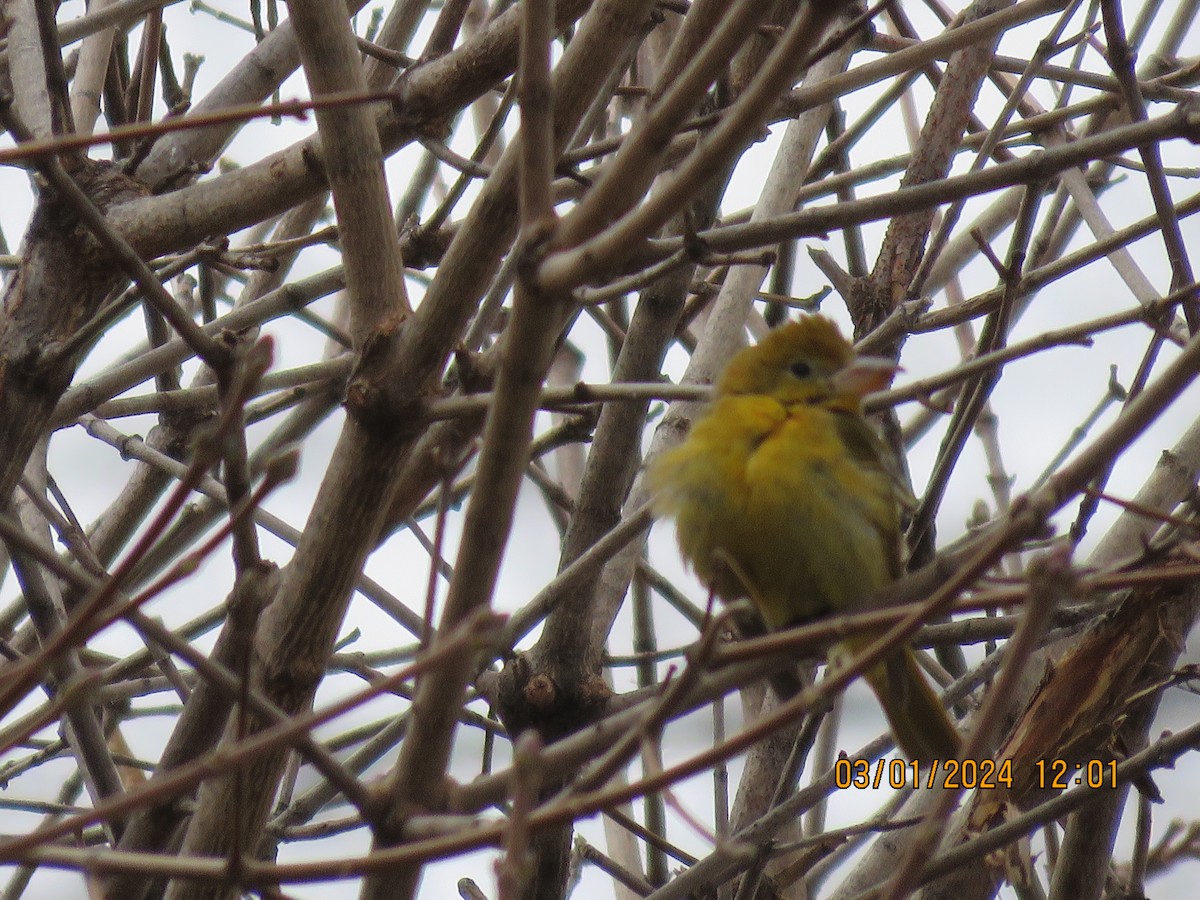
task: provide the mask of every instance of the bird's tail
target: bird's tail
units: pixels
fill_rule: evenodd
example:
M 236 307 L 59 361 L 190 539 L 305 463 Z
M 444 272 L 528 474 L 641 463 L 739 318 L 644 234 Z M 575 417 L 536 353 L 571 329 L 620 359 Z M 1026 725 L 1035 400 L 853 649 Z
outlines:
M 942 762 L 957 758 L 961 743 L 960 735 L 921 671 L 911 651 L 903 647 L 865 673 L 864 677 L 880 701 L 898 746 L 908 759 L 927 763 L 937 760 Z M 831 658 L 858 653 L 873 642 L 876 636 L 867 635 L 848 640 L 837 647 Z

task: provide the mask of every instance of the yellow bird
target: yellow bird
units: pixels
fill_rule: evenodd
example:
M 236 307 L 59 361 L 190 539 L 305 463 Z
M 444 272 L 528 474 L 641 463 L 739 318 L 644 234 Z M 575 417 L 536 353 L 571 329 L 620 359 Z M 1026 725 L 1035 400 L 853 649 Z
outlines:
M 713 404 L 680 445 L 653 459 L 647 472 L 657 515 L 675 518 L 680 549 L 703 582 L 725 602 L 749 596 L 769 628 L 778 629 L 861 608 L 872 594 L 899 576 L 901 513 L 907 493 L 883 463 L 886 451 L 862 413 L 862 396 L 885 385 L 897 368 L 890 360 L 857 356 L 831 320 L 813 314 L 772 331 L 760 343 L 736 354 L 718 381 Z M 957 756 L 960 737 L 906 647 L 864 674 L 880 701 L 900 748 L 911 760 L 944 760 Z M 848 640 L 830 655 L 839 656 L 867 647 L 878 635 L 866 634 Z

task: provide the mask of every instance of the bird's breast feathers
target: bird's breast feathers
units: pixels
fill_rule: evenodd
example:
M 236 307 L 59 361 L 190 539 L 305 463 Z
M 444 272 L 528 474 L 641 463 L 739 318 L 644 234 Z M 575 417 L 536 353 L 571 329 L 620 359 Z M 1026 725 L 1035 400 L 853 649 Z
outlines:
M 786 406 L 764 395 L 722 397 L 680 446 L 662 455 L 651 468 L 650 481 L 659 514 L 675 517 L 682 550 L 701 578 L 726 600 L 754 593 L 770 628 L 848 608 L 895 575 L 888 568 L 899 525 L 899 508 L 891 478 L 879 465 L 863 459 L 845 444 L 837 420 L 844 414 L 813 405 Z M 731 561 L 741 572 L 731 575 L 723 561 Z

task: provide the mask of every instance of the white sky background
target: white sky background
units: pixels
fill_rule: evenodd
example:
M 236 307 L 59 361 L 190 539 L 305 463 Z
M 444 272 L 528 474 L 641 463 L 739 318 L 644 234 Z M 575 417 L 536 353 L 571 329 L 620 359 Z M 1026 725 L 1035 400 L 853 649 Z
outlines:
M 1010 364 L 991 398 L 1015 494 L 1027 489 L 1106 390 L 1111 364 L 1127 386 L 1145 349 L 1146 328 L 1135 326 L 1103 335 L 1090 348 L 1059 349 Z M 1135 301 L 1107 263 L 1100 262 L 1045 289 L 1010 334 L 1013 343 L 1044 331 L 1132 307 Z M 83 523 L 92 522 L 118 493 L 133 467 L 74 427 L 58 433 L 51 446 L 51 470 Z M 555 574 L 558 537 L 535 490 L 524 492 L 494 601 L 499 610 L 517 609 Z M 179 3 L 166 10 L 165 19 L 177 70 L 184 51 L 206 56 L 194 93 L 199 99 L 253 44 L 253 37 Z M 1200 410 L 1200 390 L 1193 389 L 1122 458 L 1107 487 L 1113 495 L 1132 497 L 1156 462 Z M 300 478 L 268 499 L 267 508 L 296 525 L 302 525 L 336 437 L 341 418 L 335 415 L 305 445 Z M 429 561 L 410 534 L 398 533 L 369 562 L 367 572 L 419 609 Z M 981 493 L 986 473 L 980 445 L 971 440 L 956 470 L 937 522 L 942 544 L 960 534 L 977 500 L 993 503 Z M 227 558 L 218 553 L 199 577 L 152 609 L 169 623 L 186 621 L 232 583 Z M 313 122 L 289 119 L 277 126 L 260 119 L 247 126 L 225 155 L 233 162 L 247 163 L 311 133 Z M 406 645 L 409 639 L 386 617 L 359 597 L 342 633 L 362 632 L 347 649 L 365 651 Z M 23 171 L 0 167 L 0 227 L 15 253 L 33 199 Z M 458 878 L 468 874 L 491 896 L 495 894 L 489 853 L 429 867 L 425 876 L 423 896 L 448 896 Z M 325 339 L 300 323 L 279 320 L 265 329 L 276 337 L 277 370 L 319 359 Z M 745 156 L 729 193 L 726 212 L 753 205 L 781 128 Z M 896 383 L 943 370 L 954 363 L 947 334 L 911 338 L 901 360 L 906 370 Z M 1101 200 L 1117 229 L 1151 213 L 1144 177 L 1133 170 Z M 1174 816 L 1192 817 L 1195 810 L 1169 806 L 1189 796 L 1176 779 L 1195 785 L 1197 761 L 1188 756 L 1177 769 L 1155 776 L 1169 805 L 1155 810 L 1156 833 Z M 885 727 L 868 691 L 851 691 L 846 732 L 849 750 L 871 739 Z M 102 370 L 142 336 L 141 315 L 130 316 L 82 365 L 78 381 Z M 607 359 L 598 327 L 582 318 L 571 340 L 586 352 L 600 351 L 585 366 L 585 380 L 607 380 Z M 84 897 L 82 880 L 70 873 L 40 872 L 29 896 Z M 1197 865 L 1189 862 L 1150 886 L 1153 895 L 1168 900 L 1193 896 Z M 1160 241 L 1151 237 L 1132 249 L 1158 289 L 1167 291 L 1170 275 Z M 652 559 L 668 574 L 684 581 L 669 525 L 659 525 L 651 536 Z M 707 775 L 680 787 L 676 796 L 703 821 L 711 821 L 711 788 Z M 938 427 L 912 451 L 909 461 L 918 491 L 928 475 L 943 432 Z M 1161 728 L 1194 722 L 1197 707 L 1192 697 L 1172 690 L 1164 701 Z M 705 715 L 674 725 L 679 756 L 712 740 Z M 9 786 L 19 796 L 53 796 L 62 769 L 44 769 Z M 872 797 L 844 794 L 831 812 L 830 825 L 848 824 L 871 814 Z M 331 841 L 283 846 L 281 861 L 366 850 Z M 153 759 L 169 720 L 151 718 L 130 731 L 135 747 Z M 478 733 L 465 730 L 453 775 L 467 780 L 478 770 Z M 796 295 L 814 293 L 825 281 L 808 260 L 804 241 L 797 254 Z M 293 885 L 287 890 L 296 897 L 356 897 L 356 885 Z M 336 260 L 332 251 L 317 247 L 300 257 L 294 280 L 324 269 Z M 695 637 L 687 626 L 670 627 L 670 614 L 657 607 L 662 645 L 684 645 Z M 128 653 L 134 638 L 126 629 L 112 628 L 93 644 L 105 652 Z M 1027 56 L 1031 47 L 1018 39 L 1040 38 L 1046 19 L 1006 39 L 999 52 Z M 967 297 L 996 285 L 995 274 L 977 265 L 962 276 Z M 1195 148 L 1181 141 L 1163 146 L 1166 166 L 1195 166 Z M 403 184 L 419 153 L 409 147 L 388 162 L 394 185 Z M 589 869 L 576 897 L 608 897 L 609 880 Z M 677 824 L 672 835 L 686 850 L 704 855 L 707 842 Z M 1110 506 L 1101 506 L 1083 550 L 1089 548 L 1116 516 Z M 613 653 L 629 652 L 628 614 L 624 612 L 614 631 Z M 317 702 L 360 686 L 353 678 L 330 679 Z M 0 812 L 0 833 L 25 830 L 33 819 Z M 291 552 L 283 543 L 267 537 L 263 554 L 283 565 Z M 449 520 L 444 558 L 455 558 L 460 521 L 456 515 Z M 875 94 L 865 90 L 845 101 L 850 122 Z M 146 434 L 152 417 L 114 421 L 125 432 Z M 389 715 L 389 703 L 380 701 L 356 714 L 364 722 Z M 308 95 L 299 73 L 281 89 L 283 99 Z M 1189 246 L 1200 246 L 1200 226 L 1194 217 L 1182 223 Z M 872 261 L 883 227 L 866 228 L 867 258 Z M 212 6 L 245 19 L 246 4 L 215 0 Z M 72 0 L 61 7 L 60 22 L 82 14 L 83 4 Z M 605 845 L 596 819 L 580 829 L 591 842 Z M 678 349 L 670 356 L 668 373 L 678 378 L 686 358 Z M 1177 198 L 1194 193 L 1193 182 L 1171 180 Z M 998 94 L 985 84 L 986 112 L 999 110 Z M 827 299 L 825 310 L 847 321 L 837 296 Z M 837 239 L 819 244 L 841 260 L 844 248 Z M 632 686 L 632 670 L 617 671 L 617 688 Z M 902 151 L 901 122 L 895 118 L 896 146 L 878 156 Z M 960 232 L 984 204 L 976 202 L 963 215 Z M 1200 40 L 1193 34 L 1183 53 L 1200 53 Z M 1054 103 L 1043 81 L 1037 89 L 1045 107 Z M 702 604 L 706 592 L 690 580 L 692 598 Z M 1130 834 L 1123 834 L 1118 859 L 1127 858 Z M 922 81 L 918 88 L 921 115 L 929 95 Z M 916 4 L 906 3 L 906 10 L 926 29 Z M 1102 430 L 1117 413 L 1113 406 L 1095 427 Z M 16 593 L 14 579 L 2 587 L 6 602 Z M 730 703 L 728 729 L 738 728 L 737 712 Z M 332 313 L 331 299 L 315 305 L 324 316 Z M 895 189 L 891 179 L 863 192 Z M 1074 244 L 1089 243 L 1091 235 L 1081 228 Z M 1075 512 L 1070 505 L 1058 522 L 1064 526 Z M 1125 17 L 1130 23 L 1139 4 L 1130 2 Z M 992 243 L 1003 257 L 1005 234 Z M 916 412 L 912 405 L 901 409 L 902 421 Z M 971 161 L 965 154 L 955 166 L 961 172 Z M 474 147 L 454 145 L 467 155 Z

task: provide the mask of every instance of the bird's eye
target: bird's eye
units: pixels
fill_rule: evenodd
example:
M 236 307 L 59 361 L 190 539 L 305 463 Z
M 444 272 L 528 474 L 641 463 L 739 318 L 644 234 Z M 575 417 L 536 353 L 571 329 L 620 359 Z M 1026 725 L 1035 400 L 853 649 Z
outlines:
M 806 362 L 802 361 L 798 361 L 791 364 L 790 369 L 791 374 L 798 378 L 802 379 L 808 377 L 812 372 L 811 366 Z

